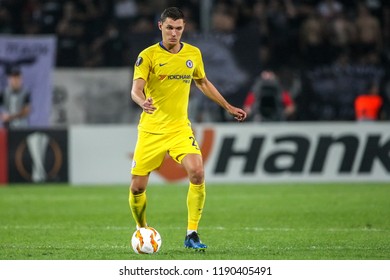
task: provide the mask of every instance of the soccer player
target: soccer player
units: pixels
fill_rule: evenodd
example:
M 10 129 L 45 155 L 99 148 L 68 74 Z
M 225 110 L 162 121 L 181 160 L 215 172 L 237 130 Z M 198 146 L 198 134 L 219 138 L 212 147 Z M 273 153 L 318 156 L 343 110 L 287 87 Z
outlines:
M 193 80 L 198 88 L 208 97 L 221 106 L 238 121 L 244 121 L 246 117 L 245 111 L 228 103 L 206 76 L 200 50 L 196 47 L 180 41 L 185 28 L 185 22 L 183 12 L 174 6 L 164 10 L 158 23 L 162 36 L 162 41 L 147 48 L 140 53 L 135 63 L 133 82 L 131 93 L 132 100 L 142 108 L 138 129 L 138 137 L 135 149 L 131 173 L 132 177 L 129 195 L 129 203 L 132 214 L 138 228 L 147 227 L 146 214 L 146 189 L 150 173 L 161 165 L 167 153 L 186 170 L 189 180 L 189 188 L 187 198 L 188 219 L 187 232 L 184 243 L 185 247 L 197 250 L 203 250 L 208 247 L 199 239 L 198 226 L 202 213 L 206 196 L 205 187 L 204 169 L 201 152 L 194 136 L 188 116 L 188 107 L 191 81 Z

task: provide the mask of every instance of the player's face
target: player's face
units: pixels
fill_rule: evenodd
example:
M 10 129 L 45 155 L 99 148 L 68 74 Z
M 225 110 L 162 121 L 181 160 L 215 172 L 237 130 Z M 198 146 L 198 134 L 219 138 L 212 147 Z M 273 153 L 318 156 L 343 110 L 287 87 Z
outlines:
M 159 28 L 162 32 L 162 37 L 163 43 L 167 45 L 168 46 L 172 47 L 180 43 L 181 37 L 184 30 L 184 28 L 185 24 L 183 19 L 174 20 L 170 18 L 167 18 L 163 23 L 159 21 Z

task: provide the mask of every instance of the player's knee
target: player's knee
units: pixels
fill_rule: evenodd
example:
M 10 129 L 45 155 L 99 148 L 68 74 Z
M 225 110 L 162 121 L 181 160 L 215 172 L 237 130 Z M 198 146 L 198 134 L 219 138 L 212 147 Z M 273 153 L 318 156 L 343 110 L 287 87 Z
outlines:
M 192 184 L 194 184 L 198 185 L 203 183 L 204 179 L 204 172 L 203 168 L 198 168 L 191 171 L 189 175 L 189 179 Z
M 131 185 L 130 188 L 130 192 L 135 195 L 137 195 L 143 193 L 145 190 L 146 189 L 135 185 Z
M 133 176 L 131 185 L 130 186 L 130 190 L 132 194 L 136 195 L 142 193 L 146 190 L 147 183 L 148 181 L 146 177 L 140 176 Z

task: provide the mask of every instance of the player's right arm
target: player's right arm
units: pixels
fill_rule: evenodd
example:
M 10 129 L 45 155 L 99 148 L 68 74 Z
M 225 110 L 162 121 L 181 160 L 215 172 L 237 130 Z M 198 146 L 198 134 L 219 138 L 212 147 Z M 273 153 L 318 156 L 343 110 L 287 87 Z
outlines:
M 131 97 L 134 102 L 140 106 L 145 113 L 152 114 L 156 109 L 157 108 L 153 106 L 153 101 L 151 97 L 147 98 L 145 97 L 144 90 L 145 84 L 145 80 L 144 80 L 140 78 L 133 80 L 133 83 L 131 93 Z

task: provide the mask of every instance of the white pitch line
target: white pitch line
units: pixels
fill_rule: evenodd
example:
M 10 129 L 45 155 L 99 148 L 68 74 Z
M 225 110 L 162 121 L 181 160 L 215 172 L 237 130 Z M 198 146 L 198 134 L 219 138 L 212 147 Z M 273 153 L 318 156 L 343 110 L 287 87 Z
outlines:
M 386 232 L 390 231 L 390 229 L 368 228 L 329 228 L 325 229 L 321 228 L 289 228 L 257 227 L 250 227 L 234 228 L 218 226 L 213 227 L 202 227 L 202 229 L 223 231 L 226 230 L 233 231 L 238 230 L 243 231 L 268 231 L 285 232 L 296 231 L 300 232 L 311 231 L 317 231 L 340 232 Z M 24 229 L 31 230 L 47 230 L 62 229 L 66 229 L 69 227 L 65 225 L 49 225 L 45 224 L 43 225 L 0 225 L 0 229 L 7 230 L 20 230 Z M 120 231 L 131 231 L 134 229 L 130 227 L 120 226 L 101 226 L 103 227 L 96 226 L 92 227 L 88 226 L 77 226 L 73 225 L 71 229 L 88 229 L 97 230 Z M 167 229 L 182 230 L 182 227 L 166 227 L 162 226 L 161 228 Z

